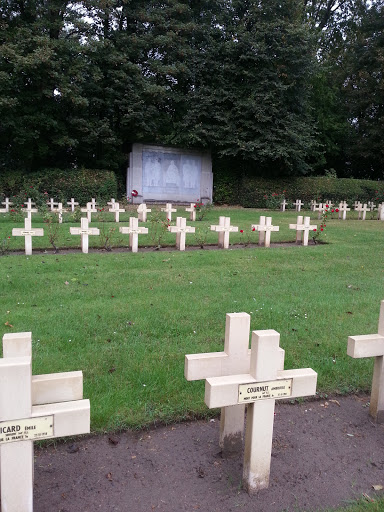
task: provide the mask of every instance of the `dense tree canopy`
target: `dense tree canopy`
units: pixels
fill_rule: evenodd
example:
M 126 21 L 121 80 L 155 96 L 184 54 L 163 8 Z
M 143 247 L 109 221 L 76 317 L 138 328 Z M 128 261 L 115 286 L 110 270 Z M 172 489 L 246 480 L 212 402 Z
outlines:
M 360 175 L 382 178 L 384 158 L 382 140 L 384 118 L 383 53 L 383 7 L 360 0 L 136 0 L 92 0 L 75 3 L 62 0 L 0 0 L 0 167 L 31 170 L 49 167 L 67 168 L 77 166 L 118 170 L 125 164 L 130 143 L 141 141 L 210 148 L 216 157 L 269 176 L 317 173 L 333 167 L 341 175 Z

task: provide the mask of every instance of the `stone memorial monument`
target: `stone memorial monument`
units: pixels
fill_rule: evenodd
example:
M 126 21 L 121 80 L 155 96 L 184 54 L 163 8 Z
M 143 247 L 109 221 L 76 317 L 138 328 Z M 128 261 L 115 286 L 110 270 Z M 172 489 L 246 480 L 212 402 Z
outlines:
M 127 172 L 127 197 L 131 197 L 131 190 L 137 190 L 138 194 L 132 198 L 133 203 L 138 204 L 151 201 L 160 202 L 171 202 L 188 203 L 199 200 L 205 203 L 212 202 L 213 177 L 210 151 L 201 151 L 189 149 L 181 149 L 170 147 L 136 143 L 132 145 Z

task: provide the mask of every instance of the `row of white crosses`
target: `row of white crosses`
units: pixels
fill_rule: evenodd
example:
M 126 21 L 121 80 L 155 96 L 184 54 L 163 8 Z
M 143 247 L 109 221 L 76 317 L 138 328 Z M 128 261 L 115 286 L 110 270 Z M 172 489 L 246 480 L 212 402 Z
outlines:
M 243 474 L 243 486 L 250 494 L 269 486 L 275 399 L 294 398 L 316 394 L 317 373 L 309 368 L 293 370 L 284 370 L 284 350 L 279 347 L 280 334 L 273 330 L 253 331 L 252 336 L 251 350 L 249 350 L 250 316 L 246 313 L 234 313 L 226 315 L 225 343 L 224 352 L 185 355 L 185 376 L 187 380 L 197 380 L 206 379 L 205 390 L 205 403 L 210 408 L 221 407 L 220 443 L 224 456 L 241 450 L 244 428 L 244 412 L 247 405 Z
M 270 247 L 271 233 L 279 231 L 279 226 L 273 226 L 271 217 L 260 216 L 259 224 L 253 224 L 251 227 L 253 231 L 258 231 L 259 235 L 258 243 L 266 247 Z M 80 227 L 70 227 L 71 235 L 81 235 L 81 245 L 83 253 L 88 253 L 89 247 L 89 236 L 97 236 L 101 233 L 98 228 L 89 226 L 89 218 L 82 217 Z M 229 249 L 229 237 L 231 232 L 238 232 L 238 227 L 230 225 L 230 217 L 220 216 L 218 225 L 211 225 L 211 230 L 219 233 L 218 244 L 219 248 Z M 195 228 L 191 226 L 186 226 L 186 219 L 182 217 L 177 217 L 175 226 L 168 226 L 168 230 L 172 233 L 176 233 L 176 248 L 181 251 L 185 251 L 186 234 L 191 233 L 195 233 Z M 25 251 L 27 255 L 32 255 L 32 236 L 44 236 L 44 230 L 40 228 L 31 229 L 31 219 L 26 218 L 24 228 L 15 228 L 11 231 L 13 236 L 25 236 Z M 122 234 L 129 234 L 130 238 L 129 245 L 134 253 L 138 251 L 138 236 L 141 234 L 148 234 L 148 228 L 138 226 L 138 218 L 130 217 L 129 222 L 129 227 L 120 227 L 119 230 Z M 310 224 L 310 218 L 306 217 L 298 216 L 297 220 L 297 224 L 290 224 L 288 228 L 296 230 L 296 243 L 301 241 L 304 246 L 308 245 L 309 231 L 318 227 Z M 116 215 L 118 215 L 119 210 L 118 203 L 114 203 Z M 147 209 L 143 209 L 140 213 L 142 218 L 146 215 Z M 302 233 L 305 234 L 302 241 Z M 91 202 L 89 206 L 91 209 Z
M 90 402 L 83 399 L 83 376 L 81 371 L 32 376 L 32 336 L 30 332 L 5 334 L 3 338 L 3 356 L 0 360 L 0 400 L 1 508 L 1 512 L 33 512 L 33 466 L 34 462 L 33 441 L 44 439 L 78 435 L 90 432 Z

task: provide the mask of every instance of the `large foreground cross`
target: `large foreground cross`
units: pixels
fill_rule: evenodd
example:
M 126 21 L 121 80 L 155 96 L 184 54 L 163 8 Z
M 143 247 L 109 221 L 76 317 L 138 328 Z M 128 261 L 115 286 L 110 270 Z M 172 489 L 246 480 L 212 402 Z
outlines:
M 348 337 L 348 341 L 347 354 L 353 358 L 360 358 L 375 357 L 372 385 L 369 413 L 378 423 L 384 423 L 384 299 L 381 304 L 378 329 L 378 333 L 374 334 Z
M 32 376 L 32 347 L 31 332 L 6 334 L 3 338 L 3 357 L 0 361 L 0 442 L 1 464 L 1 512 L 33 512 L 33 441 L 43 439 L 85 434 L 90 432 L 90 407 L 89 400 L 83 400 L 82 371 L 56 374 Z
M 316 391 L 317 373 L 309 368 L 293 370 L 280 370 L 280 349 L 279 344 L 280 334 L 273 330 L 264 330 L 252 332 L 251 358 L 249 373 L 210 378 L 206 379 L 205 396 L 205 402 L 209 408 L 234 406 L 238 404 L 248 404 L 246 426 L 245 446 L 243 470 L 243 486 L 250 494 L 268 487 L 270 470 L 275 399 L 292 398 L 313 395 Z
M 189 381 L 200 380 L 212 377 L 219 377 L 249 372 L 251 353 L 249 348 L 250 326 L 250 315 L 246 313 L 228 313 L 226 316 L 224 352 L 217 352 L 185 355 L 184 377 Z M 237 404 L 235 405 L 221 408 L 220 425 L 220 438 L 219 443 L 224 456 L 229 456 L 241 450 L 244 430 L 244 422 L 245 404 Z M 279 349 L 280 364 L 279 369 L 284 369 L 284 349 Z

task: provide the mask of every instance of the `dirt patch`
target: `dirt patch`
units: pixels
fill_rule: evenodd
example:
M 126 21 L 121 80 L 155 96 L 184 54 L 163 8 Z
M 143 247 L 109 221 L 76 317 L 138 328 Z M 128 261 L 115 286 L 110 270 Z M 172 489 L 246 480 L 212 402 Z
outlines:
M 218 446 L 219 420 L 188 422 L 138 432 L 132 431 L 111 435 L 91 436 L 79 440 L 75 444 L 65 443 L 53 447 L 35 448 L 35 481 L 34 494 L 35 512 L 92 512 L 96 511 L 147 512 L 155 511 L 170 512 L 228 512 L 241 510 L 254 512 L 311 511 L 341 505 L 366 493 L 372 497 L 381 493 L 373 490 L 372 485 L 384 485 L 384 426 L 373 423 L 368 415 L 369 397 L 362 395 L 306 402 L 293 405 L 285 403 L 276 403 L 270 487 L 251 497 L 241 489 L 242 466 L 242 453 L 230 459 L 222 459 Z

